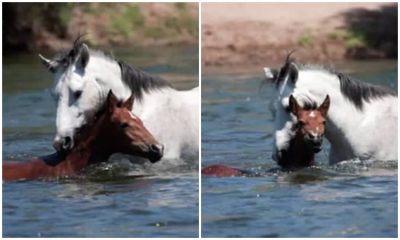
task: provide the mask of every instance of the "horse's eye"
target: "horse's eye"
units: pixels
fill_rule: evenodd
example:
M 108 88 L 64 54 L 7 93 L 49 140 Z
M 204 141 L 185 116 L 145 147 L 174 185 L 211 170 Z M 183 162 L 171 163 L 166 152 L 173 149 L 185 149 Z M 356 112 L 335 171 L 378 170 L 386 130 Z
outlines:
M 74 92 L 74 97 L 75 99 L 79 99 L 81 97 L 82 93 L 83 92 L 79 90 Z
M 322 123 L 323 123 L 324 126 L 326 123 L 325 119 Z
M 120 124 L 120 127 L 123 128 L 127 128 L 129 126 L 128 123 L 124 122 Z

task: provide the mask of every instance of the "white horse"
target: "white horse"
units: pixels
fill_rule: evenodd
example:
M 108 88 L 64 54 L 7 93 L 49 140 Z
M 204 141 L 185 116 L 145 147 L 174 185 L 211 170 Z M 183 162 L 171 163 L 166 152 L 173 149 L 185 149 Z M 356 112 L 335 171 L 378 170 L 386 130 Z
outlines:
M 86 44 L 76 40 L 72 49 L 51 59 L 47 59 L 39 54 L 41 61 L 54 75 L 54 85 L 51 92 L 58 104 L 56 122 L 57 133 L 54 140 L 54 146 L 59 152 L 71 149 L 74 144 L 73 140 L 75 135 L 104 102 L 110 88 L 120 100 L 125 100 L 133 93 L 135 101 L 134 102 L 133 113 L 139 117 L 147 128 L 163 146 L 153 146 L 157 148 L 164 148 L 164 159 L 182 159 L 190 161 L 197 161 L 199 148 L 199 91 L 197 87 L 187 91 L 178 91 L 173 88 L 164 80 L 150 75 L 123 62 L 106 55 L 102 52 L 89 49 Z
M 330 95 L 331 103 L 327 118 L 326 129 L 326 137 L 331 145 L 329 156 L 329 163 L 333 164 L 341 161 L 355 159 L 398 160 L 398 98 L 395 92 L 380 86 L 375 86 L 367 83 L 354 80 L 344 74 L 325 69 L 321 67 L 308 65 L 300 66 L 293 62 L 288 55 L 286 63 L 279 71 L 268 68 L 264 68 L 267 80 L 276 83 L 277 95 L 274 102 L 275 116 L 275 131 L 274 158 L 279 158 L 282 149 L 287 149 L 291 137 L 290 130 L 294 123 L 287 110 L 289 105 L 289 98 L 291 94 L 303 105 L 307 102 L 313 102 L 322 103 L 326 95 Z

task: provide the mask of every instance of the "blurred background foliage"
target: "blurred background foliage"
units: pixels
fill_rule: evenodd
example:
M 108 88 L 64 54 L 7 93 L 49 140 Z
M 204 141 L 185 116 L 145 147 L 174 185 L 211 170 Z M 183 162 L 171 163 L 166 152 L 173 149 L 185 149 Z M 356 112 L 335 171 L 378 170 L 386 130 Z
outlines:
M 67 46 L 80 34 L 86 34 L 85 39 L 94 47 L 117 46 L 148 46 L 159 45 L 198 44 L 198 3 L 192 3 L 3 3 L 3 52 L 8 53 L 18 51 L 26 51 L 31 52 L 41 50 L 55 50 Z

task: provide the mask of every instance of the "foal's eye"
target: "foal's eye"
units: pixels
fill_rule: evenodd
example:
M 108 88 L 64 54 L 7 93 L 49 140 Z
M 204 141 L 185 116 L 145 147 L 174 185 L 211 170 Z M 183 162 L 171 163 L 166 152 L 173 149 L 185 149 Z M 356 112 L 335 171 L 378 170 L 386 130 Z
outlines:
M 322 123 L 323 123 L 324 126 L 326 123 L 325 119 Z
M 72 94 L 74 94 L 74 98 L 77 99 L 79 99 L 81 97 L 82 93 L 83 92 L 79 90 L 77 91 L 76 91 Z
M 123 128 L 127 128 L 128 127 L 128 123 L 124 122 L 120 124 L 120 127 Z
M 297 127 L 299 127 L 299 128 L 304 126 L 306 124 L 302 121 L 298 121 L 297 123 Z

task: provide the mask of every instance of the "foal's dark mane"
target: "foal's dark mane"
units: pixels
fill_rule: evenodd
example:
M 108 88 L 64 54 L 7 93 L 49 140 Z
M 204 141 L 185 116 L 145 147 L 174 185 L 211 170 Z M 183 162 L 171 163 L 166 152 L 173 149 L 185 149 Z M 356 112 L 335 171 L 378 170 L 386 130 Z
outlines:
M 340 83 L 340 89 L 342 93 L 357 109 L 362 110 L 363 108 L 363 100 L 367 102 L 371 101 L 373 99 L 381 98 L 387 96 L 397 96 L 396 92 L 388 88 L 374 85 L 354 79 L 347 75 L 328 68 L 325 68 L 319 65 L 300 64 L 296 64 L 289 54 L 284 65 L 280 70 L 276 70 L 272 71 L 274 77 L 266 79 L 267 81 L 275 83 L 277 88 L 284 80 L 289 75 L 289 80 L 293 83 L 297 82 L 298 74 L 298 70 L 315 70 L 324 71 L 331 74 L 336 75 Z
M 139 101 L 143 98 L 143 93 L 155 89 L 160 89 L 166 87 L 172 87 L 169 83 L 163 79 L 159 77 L 152 76 L 149 74 L 120 60 L 119 60 L 108 54 L 101 52 L 102 54 L 98 56 L 104 56 L 104 57 L 117 62 L 121 70 L 121 78 L 124 84 L 126 84 L 131 90 L 135 98 Z M 81 47 L 84 43 L 82 40 L 82 36 L 80 36 L 73 42 L 73 46 L 70 50 L 59 52 L 53 60 L 61 63 L 63 67 L 67 68 L 69 65 L 73 64 L 80 52 Z

